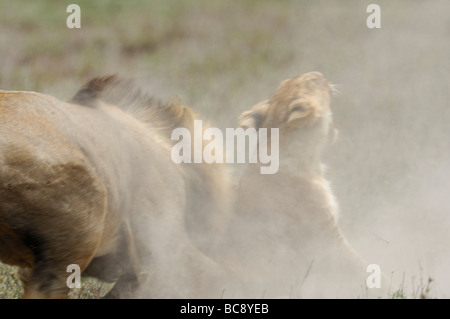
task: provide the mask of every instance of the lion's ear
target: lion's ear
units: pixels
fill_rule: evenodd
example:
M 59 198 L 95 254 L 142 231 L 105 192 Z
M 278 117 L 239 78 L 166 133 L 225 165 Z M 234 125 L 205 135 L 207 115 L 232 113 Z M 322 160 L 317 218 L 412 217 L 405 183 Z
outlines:
M 288 107 L 288 111 L 287 124 L 290 126 L 300 126 L 308 122 L 312 118 L 313 108 L 310 102 L 306 101 L 302 99 L 296 99 L 291 102 Z
M 261 102 L 252 107 L 251 111 L 246 111 L 242 113 L 239 119 L 239 124 L 242 128 L 246 129 L 252 127 L 258 130 L 261 126 L 266 118 L 267 112 L 269 108 L 269 99 Z

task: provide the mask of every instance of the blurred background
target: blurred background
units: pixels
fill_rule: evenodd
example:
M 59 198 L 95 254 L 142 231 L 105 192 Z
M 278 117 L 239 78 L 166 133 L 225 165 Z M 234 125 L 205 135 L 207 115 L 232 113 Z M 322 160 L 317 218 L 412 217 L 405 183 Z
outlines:
M 12 1 L 0 0 L 0 90 L 32 90 L 50 94 L 64 100 L 70 98 L 83 83 L 92 76 L 115 73 L 134 78 L 151 94 L 165 101 L 176 95 L 219 128 L 236 127 L 239 114 L 263 99 L 269 98 L 283 79 L 314 70 L 322 72 L 330 82 L 339 85 L 340 94 L 333 96 L 332 106 L 336 126 L 340 132 L 338 141 L 326 150 L 324 160 L 329 168 L 328 175 L 341 207 L 339 224 L 351 245 L 370 263 L 375 263 L 401 284 L 405 292 L 401 297 L 417 297 L 420 285 L 425 285 L 431 277 L 430 297 L 448 298 L 450 294 L 450 248 L 448 244 L 450 237 L 450 105 L 450 4 L 447 0 L 375 1 L 381 8 L 381 29 L 369 29 L 366 24 L 368 5 L 374 1 L 346 0 L 282 1 L 260 0 L 223 1 L 217 0 L 135 1 L 104 0 L 98 1 L 74 0 Z M 2 266 L 0 270 L 0 297 L 13 298 L 18 297 L 17 274 L 13 268 Z M 66 27 L 67 7 L 71 2 L 81 6 L 81 29 L 70 29 Z

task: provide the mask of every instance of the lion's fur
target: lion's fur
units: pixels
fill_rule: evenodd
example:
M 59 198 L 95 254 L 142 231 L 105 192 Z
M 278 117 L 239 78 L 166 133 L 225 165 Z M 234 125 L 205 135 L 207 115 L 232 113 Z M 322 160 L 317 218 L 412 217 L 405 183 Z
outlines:
M 210 225 L 220 225 L 224 207 L 216 207 L 228 196 L 225 176 L 220 166 L 207 165 L 175 165 L 170 156 L 172 141 L 167 133 L 177 126 L 190 127 L 196 115 L 177 101 L 164 105 L 139 92 L 132 83 L 114 76 L 91 79 L 67 104 L 50 96 L 32 92 L 0 91 L 0 261 L 29 268 L 23 275 L 26 297 L 61 298 L 67 295 L 66 279 L 68 275 L 66 269 L 69 264 L 78 264 L 87 273 L 106 280 L 118 280 L 111 296 L 178 297 L 205 297 L 212 293 L 221 294 L 208 279 L 218 275 L 222 270 L 192 243 L 196 238 L 186 230 L 189 220 L 204 221 L 199 227 L 208 230 Z M 143 288 L 137 290 L 138 281 Z
M 319 72 L 312 72 L 282 82 L 274 95 L 240 115 L 240 125 L 244 128 L 280 128 L 279 169 L 275 175 L 260 175 L 260 164 L 250 164 L 239 181 L 234 209 L 227 206 L 233 198 L 227 173 L 222 165 L 200 164 L 173 164 L 170 155 L 172 130 L 178 127 L 193 129 L 193 121 L 199 117 L 177 99 L 165 104 L 142 93 L 132 81 L 113 76 L 95 78 L 89 81 L 66 103 L 47 95 L 31 92 L 0 91 L 0 261 L 24 268 L 25 298 L 62 298 L 67 296 L 66 269 L 69 264 L 78 264 L 85 274 L 116 283 L 109 297 L 220 297 L 224 290 L 225 296 L 251 298 L 288 296 L 315 297 L 356 297 L 364 295 L 365 265 L 346 241 L 337 224 L 337 204 L 325 175 L 320 152 L 333 133 L 330 94 L 332 88 Z
M 240 118 L 240 125 L 244 128 L 279 128 L 279 171 L 272 175 L 260 175 L 259 163 L 249 165 L 240 179 L 235 208 L 234 216 L 230 224 L 225 246 L 234 247 L 223 261 L 234 260 L 235 269 L 248 279 L 245 297 L 275 297 L 279 296 L 304 297 L 352 297 L 365 296 L 366 266 L 346 241 L 337 224 L 337 205 L 329 184 L 325 178 L 321 157 L 321 151 L 329 139 L 332 120 L 330 105 L 330 86 L 319 72 L 311 72 L 298 77 L 283 81 L 272 97 L 255 105 L 252 109 L 243 113 Z
M 192 128 L 194 119 L 198 119 L 198 115 L 193 112 L 192 109 L 182 105 L 180 99 L 174 99 L 165 104 L 144 92 L 143 93 L 133 80 L 129 79 L 121 78 L 116 75 L 108 75 L 110 76 L 97 77 L 90 80 L 69 100 L 72 103 L 93 107 L 100 101 L 117 107 L 126 113 L 131 115 L 141 122 L 148 124 L 151 128 L 164 131 L 161 135 L 169 138 L 173 129 L 180 127 Z

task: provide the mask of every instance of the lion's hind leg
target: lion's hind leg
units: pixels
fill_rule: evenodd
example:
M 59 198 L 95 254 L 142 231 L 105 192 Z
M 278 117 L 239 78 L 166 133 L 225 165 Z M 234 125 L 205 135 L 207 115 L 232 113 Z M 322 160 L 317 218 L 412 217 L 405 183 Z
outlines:
M 27 244 L 32 250 L 34 257 L 33 267 L 29 268 L 21 269 L 20 276 L 24 286 L 24 299 L 63 299 L 68 298 L 69 288 L 69 284 L 73 283 L 72 278 L 69 279 L 73 272 L 73 268 L 69 267 L 71 265 L 79 268 L 81 274 L 82 270 L 87 266 L 95 249 L 95 245 L 86 243 L 83 250 L 71 247 L 70 245 L 66 246 L 61 242 L 53 241 L 49 242 L 41 237 L 35 236 L 32 241 L 28 241 Z
M 20 271 L 20 278 L 24 286 L 24 294 L 22 298 L 27 299 L 63 299 L 67 298 L 69 290 L 68 286 L 66 284 L 66 279 L 68 275 L 65 271 L 55 270 L 54 267 L 48 267 L 47 262 L 41 262 L 31 269 L 28 268 Z

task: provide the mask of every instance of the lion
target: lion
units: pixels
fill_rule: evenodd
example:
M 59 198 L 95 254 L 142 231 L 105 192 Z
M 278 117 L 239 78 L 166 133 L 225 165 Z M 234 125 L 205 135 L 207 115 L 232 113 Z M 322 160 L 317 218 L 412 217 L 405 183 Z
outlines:
M 222 165 L 179 165 L 172 162 L 170 133 L 176 126 L 190 127 L 197 115 L 177 100 L 164 104 L 143 94 L 132 82 L 113 75 L 95 78 L 89 81 L 67 102 L 37 92 L 0 91 L 0 261 L 23 268 L 24 298 L 68 298 L 67 267 L 76 263 L 84 274 L 117 283 L 107 297 L 181 298 L 220 297 L 221 285 L 210 279 L 228 277 L 223 269 L 203 252 L 213 247 L 201 238 L 211 238 L 221 232 L 220 225 L 226 225 L 227 176 Z M 195 237 L 199 229 L 205 235 Z
M 315 298 L 364 297 L 369 295 L 366 288 L 367 266 L 345 239 L 337 223 L 338 205 L 325 174 L 325 169 L 321 159 L 321 152 L 326 145 L 334 140 L 337 133 L 332 123 L 332 114 L 330 106 L 330 96 L 333 88 L 319 72 L 310 72 L 297 77 L 284 80 L 270 99 L 262 101 L 240 116 L 240 127 L 245 128 L 279 128 L 279 171 L 272 175 L 261 175 L 260 170 L 261 163 L 249 164 L 240 179 L 236 195 L 235 212 L 223 242 L 224 252 L 223 262 L 231 264 L 246 280 L 246 290 L 239 296 L 256 298 L 281 296 Z M 382 290 L 375 288 L 370 293 L 374 296 L 379 296 Z M 267 147 L 274 143 L 269 134 Z

